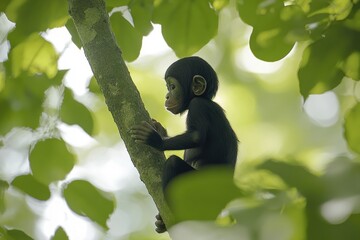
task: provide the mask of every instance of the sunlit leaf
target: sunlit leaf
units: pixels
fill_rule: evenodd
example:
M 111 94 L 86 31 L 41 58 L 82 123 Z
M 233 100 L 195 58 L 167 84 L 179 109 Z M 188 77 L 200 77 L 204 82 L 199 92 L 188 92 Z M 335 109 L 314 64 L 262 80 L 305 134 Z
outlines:
M 116 38 L 117 43 L 122 51 L 123 57 L 126 61 L 133 61 L 139 56 L 142 44 L 142 34 L 138 31 L 124 18 L 120 12 L 117 12 L 111 15 L 111 26 Z
M 57 69 L 57 64 L 58 56 L 52 44 L 47 41 L 43 38 L 37 33 L 34 33 L 25 40 L 18 45 L 10 52 L 9 59 L 11 62 L 12 72 L 12 76 L 16 78 L 23 72 L 27 72 L 29 74 L 33 74 L 44 73 L 50 78 L 56 77 Z
M 358 4 L 353 7 L 353 10 L 351 14 L 345 21 L 345 26 L 351 29 L 358 31 L 360 31 L 360 9 L 359 11 L 358 7 L 359 2 Z
M 300 86 L 300 91 L 303 96 L 306 97 L 310 94 L 316 94 L 323 93 L 336 87 L 341 81 L 344 76 L 341 66 L 342 61 L 347 57 L 352 46 L 351 39 L 344 38 L 340 38 L 337 36 L 346 34 L 349 32 L 343 32 L 343 29 L 335 28 L 328 32 L 325 38 L 319 40 L 310 45 L 305 49 L 298 74 Z M 330 52 L 329 49 L 333 49 Z
M 152 1 L 144 0 L 136 0 L 131 3 L 131 15 L 133 19 L 135 28 L 144 36 L 149 34 L 153 28 L 151 22 L 153 8 L 153 4 Z
M 360 80 L 360 51 L 354 51 L 347 57 L 343 65 L 343 68 L 345 75 L 353 79 L 354 80 Z
M 252 51 L 256 57 L 262 60 L 271 62 L 272 61 L 276 61 L 281 59 L 287 55 L 293 47 L 295 43 L 294 41 L 288 41 L 286 38 L 287 33 L 278 27 L 273 29 L 264 31 L 264 30 L 257 31 L 256 29 L 252 32 L 250 40 L 250 47 Z
M 282 0 L 266 1 L 268 0 L 242 0 L 237 2 L 237 9 L 239 13 L 241 19 L 246 23 L 254 27 L 259 27 L 262 29 L 270 29 L 274 27 L 279 27 L 280 19 L 279 15 L 280 11 L 284 6 Z
M 244 0 L 242 1 L 238 1 L 238 5 L 237 5 L 240 16 L 245 22 L 253 26 L 253 31 L 250 40 L 250 47 L 255 56 L 260 59 L 266 61 L 276 61 L 281 59 L 287 55 L 293 47 L 296 41 L 303 40 L 308 38 L 308 34 L 305 29 L 306 20 L 305 15 L 302 9 L 295 5 L 284 6 L 283 1 L 276 0 L 274 1 L 254 0 Z
M 82 104 L 74 99 L 70 89 L 65 89 L 63 102 L 60 111 L 60 117 L 63 122 L 72 125 L 76 124 L 83 128 L 84 131 L 91 135 L 92 134 L 94 125 L 92 116 L 89 110 Z
M 235 198 L 240 196 L 240 190 L 233 184 L 233 172 L 231 169 L 218 167 L 203 169 L 200 171 L 196 171 L 180 176 L 172 182 L 169 186 L 168 196 L 170 205 L 177 220 L 177 221 L 192 220 L 215 220 L 216 218 L 229 202 Z
M 12 0 L 8 6 L 5 12 L 10 21 L 16 22 L 16 28 L 14 32 L 10 34 L 10 41 L 13 43 L 21 41 L 25 37 L 34 32 L 44 31 L 49 28 L 59 27 L 64 25 L 69 18 L 67 2 L 62 0 L 56 0 L 48 1 L 44 2 L 43 0 Z
M 76 213 L 83 216 L 86 216 L 106 229 L 108 229 L 106 222 L 110 215 L 114 209 L 114 202 L 112 196 L 101 191 L 88 182 L 83 180 L 75 180 L 66 186 L 63 192 L 65 199 L 69 207 Z
M 360 103 L 357 103 L 349 112 L 346 116 L 345 119 L 345 137 L 347 141 L 350 148 L 354 151 L 360 154 L 360 133 L 359 129 L 360 119 Z
M 47 200 L 49 199 L 51 194 L 49 188 L 45 185 L 40 182 L 31 175 L 29 174 L 27 175 L 22 175 L 17 177 L 13 180 L 11 184 L 20 190 L 37 199 L 42 200 Z
M 67 240 L 69 239 L 66 233 L 62 227 L 58 227 L 54 235 L 51 239 L 52 240 Z
M 229 0 L 211 0 L 211 3 L 214 8 L 214 9 L 218 11 L 222 9 L 229 4 Z
M 30 162 L 30 166 L 34 177 L 39 181 L 47 185 L 51 182 L 64 179 L 66 176 L 72 169 L 75 163 L 75 159 L 73 155 L 69 152 L 66 146 L 65 142 L 58 139 L 49 139 L 47 140 L 38 142 L 35 146 L 31 153 L 29 158 Z
M 161 24 L 163 37 L 167 43 L 175 52 L 180 57 L 190 55 L 198 51 L 206 44 L 217 34 L 218 24 L 218 16 L 214 9 L 210 7 L 208 0 L 199 0 L 195 1 L 191 0 L 174 0 L 172 1 L 162 1 L 159 5 L 155 6 L 153 17 L 153 22 Z

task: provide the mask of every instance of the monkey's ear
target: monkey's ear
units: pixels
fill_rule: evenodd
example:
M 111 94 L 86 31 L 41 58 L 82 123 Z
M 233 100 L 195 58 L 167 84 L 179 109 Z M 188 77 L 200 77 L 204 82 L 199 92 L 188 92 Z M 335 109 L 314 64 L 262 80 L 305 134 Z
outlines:
M 200 96 L 205 92 L 207 85 L 207 83 L 205 79 L 200 75 L 196 75 L 193 77 L 192 84 L 192 90 L 195 96 Z

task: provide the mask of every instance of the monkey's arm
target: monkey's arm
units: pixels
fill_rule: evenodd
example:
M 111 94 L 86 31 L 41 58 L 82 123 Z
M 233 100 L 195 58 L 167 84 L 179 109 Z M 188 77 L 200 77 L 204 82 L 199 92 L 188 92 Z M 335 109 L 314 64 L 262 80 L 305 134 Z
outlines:
M 132 137 L 136 142 L 143 143 L 162 151 L 167 150 L 179 150 L 192 148 L 199 147 L 205 138 L 204 136 L 201 136 L 200 132 L 194 130 L 185 132 L 185 133 L 172 137 L 162 137 L 154 126 L 146 122 L 142 122 L 141 124 L 136 125 L 131 128 L 130 132 Z
M 201 135 L 199 131 L 188 131 L 184 133 L 173 137 L 164 138 L 163 141 L 163 150 L 180 150 L 194 148 L 198 147 L 201 145 L 203 137 Z

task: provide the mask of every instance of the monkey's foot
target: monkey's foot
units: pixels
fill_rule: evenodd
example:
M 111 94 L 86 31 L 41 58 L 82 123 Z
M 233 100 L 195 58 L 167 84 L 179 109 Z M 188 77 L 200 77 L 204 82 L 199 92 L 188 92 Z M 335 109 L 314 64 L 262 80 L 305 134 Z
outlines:
M 167 231 L 165 224 L 162 219 L 161 215 L 159 214 L 156 215 L 156 219 L 157 219 L 155 223 L 156 227 L 156 232 L 161 233 L 165 233 L 163 232 Z

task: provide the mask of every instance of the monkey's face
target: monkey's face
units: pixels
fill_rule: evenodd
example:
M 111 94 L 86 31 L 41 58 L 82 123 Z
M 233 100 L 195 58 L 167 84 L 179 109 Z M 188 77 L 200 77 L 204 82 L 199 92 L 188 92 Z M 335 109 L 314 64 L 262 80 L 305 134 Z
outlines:
M 166 109 L 174 114 L 178 114 L 184 111 L 184 92 L 181 85 L 180 85 L 179 81 L 172 77 L 169 77 L 165 79 L 168 92 L 166 95 L 166 99 L 165 104 Z

